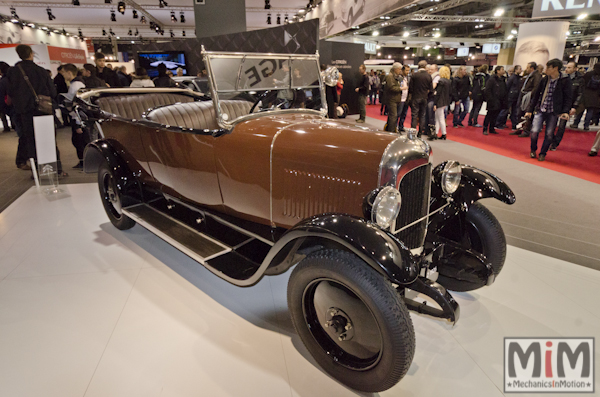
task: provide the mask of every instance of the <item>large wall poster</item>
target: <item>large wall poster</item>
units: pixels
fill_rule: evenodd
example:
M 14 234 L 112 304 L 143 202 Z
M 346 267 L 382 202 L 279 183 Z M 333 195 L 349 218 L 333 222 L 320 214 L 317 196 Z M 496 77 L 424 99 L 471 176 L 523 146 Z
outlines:
M 520 25 L 513 64 L 525 67 L 528 62 L 534 62 L 545 66 L 549 59 L 557 58 L 562 60 L 566 42 L 566 36 L 569 26 L 569 22 L 534 22 Z
M 413 3 L 418 2 L 415 0 L 382 0 L 378 1 L 354 0 L 328 0 L 323 2 L 306 15 L 307 19 L 319 18 L 320 22 L 319 31 L 319 35 L 321 39 L 325 38 L 349 29 L 353 26 L 359 25 L 372 19 Z

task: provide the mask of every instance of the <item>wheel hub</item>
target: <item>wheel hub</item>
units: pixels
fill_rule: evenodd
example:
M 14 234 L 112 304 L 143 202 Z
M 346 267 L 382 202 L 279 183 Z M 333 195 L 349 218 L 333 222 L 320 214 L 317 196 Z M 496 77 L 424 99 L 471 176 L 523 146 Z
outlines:
M 326 313 L 326 321 L 324 326 L 328 334 L 340 341 L 350 341 L 354 336 L 354 328 L 350 317 L 340 309 L 335 307 L 330 307 Z

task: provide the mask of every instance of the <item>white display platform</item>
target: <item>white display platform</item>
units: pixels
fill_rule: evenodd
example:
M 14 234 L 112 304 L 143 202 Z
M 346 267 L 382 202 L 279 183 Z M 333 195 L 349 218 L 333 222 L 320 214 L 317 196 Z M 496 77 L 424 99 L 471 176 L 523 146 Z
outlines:
M 292 327 L 286 304 L 286 285 L 289 274 L 265 278 L 256 286 L 244 289 L 228 284 L 139 226 L 124 232 L 114 229 L 103 211 L 96 184 L 64 185 L 64 195 L 50 198 L 32 188 L 0 215 L 0 396 L 88 397 L 285 396 L 347 396 L 362 395 L 343 386 L 316 367 Z M 416 354 L 408 374 L 400 383 L 380 396 L 478 396 L 503 396 L 503 337 L 600 336 L 600 272 L 509 246 L 505 268 L 494 285 L 472 293 L 454 294 L 461 307 L 461 317 L 454 329 L 443 322 L 411 314 L 416 329 Z M 600 361 L 596 350 L 596 381 Z

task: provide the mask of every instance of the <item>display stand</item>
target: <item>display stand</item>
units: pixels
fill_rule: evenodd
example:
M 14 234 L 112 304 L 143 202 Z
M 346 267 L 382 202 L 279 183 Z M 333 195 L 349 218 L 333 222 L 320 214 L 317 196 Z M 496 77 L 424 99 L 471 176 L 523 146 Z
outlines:
M 47 195 L 60 193 L 63 191 L 59 188 L 58 175 L 58 168 L 56 150 L 56 145 L 54 119 L 53 115 L 45 115 L 43 116 L 35 116 L 33 121 L 34 127 L 35 141 L 37 156 L 37 164 L 32 160 L 31 162 L 32 168 L 36 167 L 39 183 L 35 184 Z

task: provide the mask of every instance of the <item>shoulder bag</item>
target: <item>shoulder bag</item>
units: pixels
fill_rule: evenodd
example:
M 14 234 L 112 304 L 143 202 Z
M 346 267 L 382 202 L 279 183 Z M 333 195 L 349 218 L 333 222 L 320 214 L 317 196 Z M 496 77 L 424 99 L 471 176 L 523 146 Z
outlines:
M 22 68 L 21 65 L 17 65 L 23 75 L 26 82 L 30 88 L 34 96 L 36 106 L 36 110 L 41 113 L 47 115 L 52 115 L 54 111 L 53 110 L 53 105 L 52 100 L 50 96 L 42 95 L 38 95 L 34 89 L 28 77 Z

